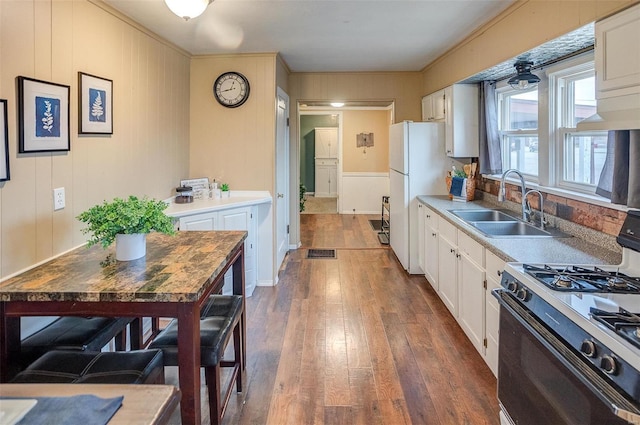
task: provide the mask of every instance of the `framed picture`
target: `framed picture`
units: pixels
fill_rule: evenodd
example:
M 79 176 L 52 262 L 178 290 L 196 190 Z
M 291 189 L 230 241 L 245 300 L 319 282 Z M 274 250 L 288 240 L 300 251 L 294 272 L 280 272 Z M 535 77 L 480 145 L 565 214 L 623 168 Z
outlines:
M 70 151 L 69 116 L 69 96 L 70 90 L 69 86 L 18 76 L 18 110 L 19 132 L 19 153 L 66 151 Z
M 112 113 L 113 109 L 112 96 L 113 81 L 84 73 L 78 72 L 79 88 L 78 95 L 79 115 L 79 134 L 113 134 L 113 126 Z
M 0 139 L 0 181 L 6 181 L 10 179 L 9 166 L 8 134 L 7 111 L 7 100 L 3 99 L 0 99 L 0 130 L 1 134 Z

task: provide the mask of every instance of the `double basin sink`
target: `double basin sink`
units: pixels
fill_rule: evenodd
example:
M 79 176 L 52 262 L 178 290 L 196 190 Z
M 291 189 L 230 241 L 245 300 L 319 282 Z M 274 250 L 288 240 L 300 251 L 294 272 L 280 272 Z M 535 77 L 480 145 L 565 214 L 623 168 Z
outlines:
M 570 236 L 553 229 L 545 230 L 520 220 L 511 215 L 499 210 L 485 209 L 470 210 L 466 209 L 448 211 L 476 229 L 481 233 L 490 238 L 542 238 L 565 237 Z

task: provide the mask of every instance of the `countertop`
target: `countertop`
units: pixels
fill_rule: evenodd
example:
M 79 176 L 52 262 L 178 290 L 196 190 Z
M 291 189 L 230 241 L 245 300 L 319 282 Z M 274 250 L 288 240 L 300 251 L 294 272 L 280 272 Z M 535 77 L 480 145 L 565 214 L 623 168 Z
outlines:
M 431 209 L 502 259 L 508 262 L 581 264 L 620 264 L 622 259 L 621 253 L 604 248 L 600 245 L 586 240 L 576 236 L 563 238 L 490 238 L 485 236 L 470 225 L 448 211 L 454 209 L 478 209 L 483 208 L 496 209 L 496 206 L 485 201 L 459 202 L 449 200 L 447 196 L 417 196 L 418 201 Z
M 191 203 L 177 204 L 172 200 L 168 208 L 164 211 L 168 216 L 178 218 L 191 215 L 210 212 L 232 208 L 262 204 L 272 204 L 272 197 L 268 191 L 230 191 L 230 197 L 210 199 L 195 200 Z
M 115 260 L 115 243 L 105 250 L 98 244 L 89 248 L 82 246 L 0 283 L 0 301 L 65 301 L 88 302 L 186 302 L 199 300 L 215 279 L 222 272 L 234 253 L 241 247 L 247 236 L 246 231 L 199 231 L 195 232 L 178 232 L 173 236 L 153 232 L 147 235 L 147 255 L 139 259 L 125 262 Z

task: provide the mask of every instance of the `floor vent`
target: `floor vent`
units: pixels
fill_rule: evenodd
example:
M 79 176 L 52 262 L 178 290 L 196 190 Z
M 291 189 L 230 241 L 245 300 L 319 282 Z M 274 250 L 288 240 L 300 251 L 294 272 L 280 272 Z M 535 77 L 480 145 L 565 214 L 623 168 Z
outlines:
M 309 249 L 307 253 L 307 258 L 310 259 L 333 259 L 337 258 L 336 251 L 335 249 Z
M 381 231 L 382 229 L 382 220 L 369 220 L 369 223 L 372 229 L 376 231 Z

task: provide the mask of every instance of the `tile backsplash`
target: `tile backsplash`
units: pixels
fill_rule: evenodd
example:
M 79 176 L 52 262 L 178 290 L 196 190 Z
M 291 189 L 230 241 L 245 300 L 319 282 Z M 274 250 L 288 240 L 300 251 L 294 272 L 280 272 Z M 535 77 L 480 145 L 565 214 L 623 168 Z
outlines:
M 544 206 L 545 214 L 554 216 L 597 231 L 605 233 L 612 236 L 617 236 L 626 217 L 626 212 L 571 199 L 560 196 L 544 193 Z M 491 179 L 481 178 L 479 183 L 476 188 L 481 191 L 492 195 L 497 196 L 499 188 L 499 182 Z M 507 183 L 506 188 L 506 199 L 519 204 L 521 201 L 521 192 L 519 187 Z M 529 200 L 532 207 L 537 210 L 539 207 L 539 200 L 538 196 L 529 196 Z

